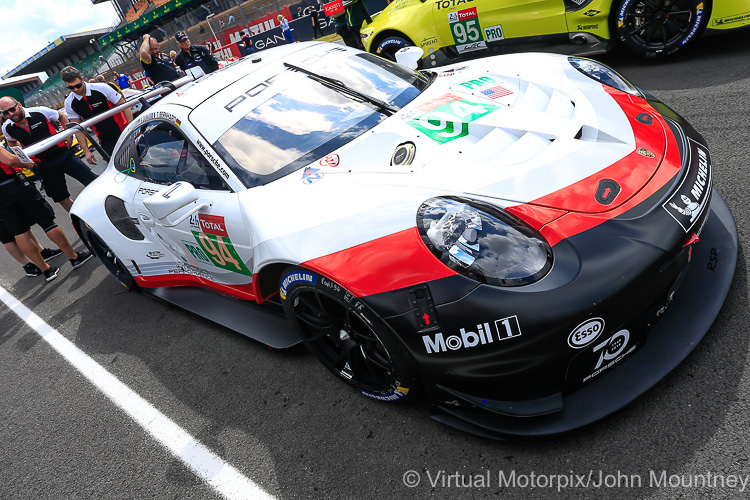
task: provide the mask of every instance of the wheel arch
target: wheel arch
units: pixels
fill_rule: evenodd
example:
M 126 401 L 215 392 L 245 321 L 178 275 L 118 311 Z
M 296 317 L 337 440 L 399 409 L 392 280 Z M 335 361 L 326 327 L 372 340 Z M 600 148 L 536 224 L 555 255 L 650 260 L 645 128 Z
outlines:
M 263 302 L 272 297 L 279 289 L 279 284 L 284 270 L 297 264 L 286 262 L 269 263 L 260 268 L 255 275 L 255 287 L 258 303 Z
M 370 53 L 377 55 L 377 48 L 380 43 L 389 37 L 393 36 L 403 38 L 414 46 L 416 45 L 411 37 L 400 31 L 395 29 L 386 29 L 374 35 L 373 41 L 370 47 Z

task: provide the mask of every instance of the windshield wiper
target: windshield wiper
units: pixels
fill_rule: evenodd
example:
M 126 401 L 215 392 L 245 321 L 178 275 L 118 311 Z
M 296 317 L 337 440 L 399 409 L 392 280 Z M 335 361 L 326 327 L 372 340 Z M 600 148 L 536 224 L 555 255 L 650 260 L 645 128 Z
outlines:
M 400 111 L 385 102 L 348 87 L 340 81 L 332 78 L 320 75 L 303 68 L 284 62 L 284 64 L 287 68 L 304 73 L 314 80 L 322 84 L 331 89 L 356 100 L 374 105 L 380 110 L 384 110 L 389 117 Z

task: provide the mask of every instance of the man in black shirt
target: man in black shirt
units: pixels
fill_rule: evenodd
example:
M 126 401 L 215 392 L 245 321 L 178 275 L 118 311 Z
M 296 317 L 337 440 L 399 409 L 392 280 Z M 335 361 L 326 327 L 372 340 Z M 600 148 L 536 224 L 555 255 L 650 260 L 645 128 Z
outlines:
M 175 64 L 187 73 L 187 69 L 193 67 L 201 67 L 205 74 L 209 74 L 219 68 L 219 64 L 213 56 L 207 47 L 199 45 L 192 46 L 190 39 L 185 32 L 180 31 L 175 34 L 175 39 L 181 49 L 175 60 Z
M 319 26 L 319 12 L 314 5 L 309 7 L 310 16 L 313 28 L 314 34 L 313 39 L 317 38 L 323 35 Z
M 254 53 L 254 49 L 252 44 L 252 40 L 247 31 L 241 31 L 241 39 L 238 44 L 241 50 L 242 57 L 243 56 L 249 55 Z
M 47 264 L 30 229 L 30 224 L 38 224 L 69 259 L 75 270 L 91 257 L 91 253 L 84 251 L 76 252 L 54 220 L 55 216 L 53 210 L 36 189 L 33 184 L 25 178 L 20 169 L 21 163 L 18 157 L 0 147 L 0 218 L 5 229 L 13 236 L 18 247 L 29 260 L 44 274 L 46 281 L 52 281 L 58 275 L 58 268 Z
M 143 37 L 143 41 L 139 52 L 142 65 L 152 83 L 155 84 L 164 81 L 174 81 L 180 77 L 172 61 L 164 54 L 160 53 L 160 49 L 158 41 L 146 33 Z

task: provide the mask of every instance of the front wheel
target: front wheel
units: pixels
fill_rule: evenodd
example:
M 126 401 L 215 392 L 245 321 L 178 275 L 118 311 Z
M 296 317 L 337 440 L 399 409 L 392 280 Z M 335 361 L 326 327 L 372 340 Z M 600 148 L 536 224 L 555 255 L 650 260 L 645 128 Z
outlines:
M 405 398 L 415 384 L 415 375 L 412 359 L 385 323 L 359 299 L 339 285 L 318 274 L 303 268 L 291 267 L 283 275 L 280 285 L 280 294 L 284 311 L 300 335 L 305 346 L 336 376 L 365 395 L 381 401 L 395 401 Z
M 134 291 L 139 289 L 138 285 L 123 263 L 111 249 L 87 223 L 80 221 L 79 226 L 81 237 L 93 253 L 110 273 L 124 286 L 129 290 Z
M 402 35 L 391 35 L 382 39 L 374 47 L 375 54 L 379 55 L 396 63 L 396 52 L 401 49 L 408 46 L 414 46 L 414 44 L 406 37 Z
M 705 0 L 621 0 L 617 5 L 615 31 L 620 42 L 630 51 L 647 57 L 658 57 L 672 54 L 688 45 L 700 36 L 707 24 L 710 12 L 710 2 Z

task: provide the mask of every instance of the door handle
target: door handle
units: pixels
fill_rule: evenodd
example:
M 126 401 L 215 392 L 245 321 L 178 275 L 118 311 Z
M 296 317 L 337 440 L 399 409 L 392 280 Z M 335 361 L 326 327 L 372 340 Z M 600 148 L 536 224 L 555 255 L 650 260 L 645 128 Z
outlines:
M 138 214 L 139 218 L 144 225 L 152 228 L 156 225 L 152 217 L 149 216 L 140 212 Z

